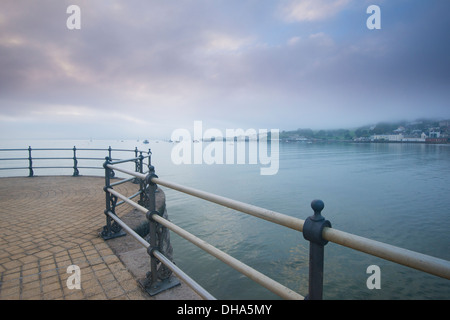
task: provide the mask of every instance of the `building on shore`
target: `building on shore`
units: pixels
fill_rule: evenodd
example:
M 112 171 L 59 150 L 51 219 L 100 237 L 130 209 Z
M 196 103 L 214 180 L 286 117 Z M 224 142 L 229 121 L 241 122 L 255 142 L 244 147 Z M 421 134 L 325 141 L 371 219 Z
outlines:
M 405 143 L 409 142 L 420 143 L 430 143 L 437 144 L 448 143 L 448 137 L 441 135 L 439 131 L 431 131 L 428 137 L 423 131 L 420 135 L 416 133 L 412 135 L 403 135 L 402 133 L 396 134 L 387 134 L 373 135 L 368 139 L 363 141 L 378 142 L 405 142 Z M 357 141 L 362 141 L 361 139 Z
M 446 137 L 440 137 L 438 138 L 428 138 L 426 139 L 426 143 L 435 144 L 444 144 L 449 143 L 449 139 Z

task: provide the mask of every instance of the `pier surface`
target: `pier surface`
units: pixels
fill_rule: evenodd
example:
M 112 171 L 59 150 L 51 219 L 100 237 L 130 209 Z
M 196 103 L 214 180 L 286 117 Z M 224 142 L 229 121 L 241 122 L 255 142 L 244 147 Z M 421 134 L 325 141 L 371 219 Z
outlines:
M 106 221 L 103 212 L 105 208 L 104 179 L 100 177 L 91 177 L 37 176 L 30 178 L 0 178 L 0 299 L 20 299 L 47 300 L 58 299 L 73 300 L 84 299 L 95 300 L 125 299 L 127 300 L 196 299 L 195 294 L 183 285 L 151 298 L 138 284 L 137 274 L 145 273 L 145 263 L 150 259 L 142 248 L 122 253 L 124 260 L 114 249 L 114 245 L 120 247 L 120 241 L 132 241 L 130 236 L 105 241 L 98 235 Z M 71 264 L 79 267 L 81 288 L 70 288 L 74 273 L 68 273 L 68 268 Z M 126 195 L 134 194 L 138 187 L 130 182 L 115 187 L 116 190 Z M 127 206 L 121 206 L 116 209 L 117 216 L 122 217 L 132 210 Z M 138 258 L 126 259 L 139 252 L 145 253 Z

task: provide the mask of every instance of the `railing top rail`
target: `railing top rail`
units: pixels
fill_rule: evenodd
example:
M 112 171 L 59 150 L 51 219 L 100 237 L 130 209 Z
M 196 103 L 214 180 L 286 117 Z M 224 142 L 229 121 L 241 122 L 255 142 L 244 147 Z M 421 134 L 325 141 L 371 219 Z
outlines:
M 129 162 L 135 161 L 140 159 L 139 155 L 138 157 L 128 159 L 118 160 L 113 160 L 112 159 L 111 164 L 116 165 L 114 164 L 119 164 Z M 144 159 L 150 157 L 150 155 L 148 155 L 146 156 L 141 157 Z
M 150 180 L 155 183 L 185 193 L 210 201 L 223 206 L 256 216 L 263 219 L 276 223 L 295 230 L 302 231 L 304 220 L 266 209 L 228 198 L 220 196 L 210 193 L 163 180 L 155 177 Z M 138 178 L 145 180 L 147 175 L 135 172 L 108 164 L 107 166 L 112 169 L 128 174 L 132 175 Z
M 151 178 L 152 182 L 199 198 L 248 214 L 298 231 L 303 231 L 304 220 L 274 211 L 239 201 L 214 194 L 167 181 L 159 178 Z
M 150 150 L 130 149 L 126 149 L 110 148 L 112 147 L 106 148 L 79 148 L 75 146 L 71 148 L 30 148 L 32 147 L 24 148 L 0 148 L 0 151 L 29 151 L 30 149 L 33 151 L 73 151 L 74 149 L 78 151 L 78 150 L 85 151 L 109 151 L 130 152 L 137 152 L 148 153 L 152 154 Z
M 356 235 L 352 234 L 332 228 L 325 227 L 323 231 L 323 238 L 334 243 L 344 246 L 375 256 L 434 275 L 450 280 L 450 261 L 402 248 Z
M 0 160 L 6 160 L 10 161 L 15 160 L 28 160 L 28 158 L 0 158 Z
M 148 177 L 146 176 L 148 175 L 137 172 L 136 172 L 122 168 L 120 168 L 111 164 L 106 164 L 107 167 L 114 170 L 120 171 L 120 172 L 128 174 L 144 180 Z
M 406 266 L 432 274 L 450 280 L 450 261 L 445 260 L 405 249 L 366 238 L 348 233 L 332 228 L 324 227 L 322 234 L 323 239 L 369 254 Z M 163 180 L 155 176 L 146 175 L 107 164 L 107 167 L 136 177 L 145 180 L 149 180 L 154 183 L 194 196 L 201 198 L 208 201 L 270 221 L 298 231 L 303 231 L 304 220 L 266 209 L 199 190 Z
M 20 149 L 16 148 L 14 149 L 0 149 L 0 151 L 28 151 L 28 148 L 24 149 Z

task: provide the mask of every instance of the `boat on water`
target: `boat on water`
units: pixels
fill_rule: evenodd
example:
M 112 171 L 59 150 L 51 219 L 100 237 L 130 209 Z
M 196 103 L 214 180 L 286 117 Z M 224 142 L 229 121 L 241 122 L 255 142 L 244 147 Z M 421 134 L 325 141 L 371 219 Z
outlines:
M 143 142 L 145 144 L 149 144 L 149 142 L 146 138 Z

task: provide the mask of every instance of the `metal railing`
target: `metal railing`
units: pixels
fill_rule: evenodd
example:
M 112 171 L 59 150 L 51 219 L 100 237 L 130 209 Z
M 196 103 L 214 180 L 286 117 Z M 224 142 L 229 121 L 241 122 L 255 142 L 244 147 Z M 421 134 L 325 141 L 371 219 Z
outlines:
M 11 167 L 0 167 L 0 170 L 28 170 L 28 177 L 34 177 L 36 169 L 72 169 L 73 171 L 72 176 L 78 176 L 80 173 L 79 169 L 103 169 L 103 163 L 105 159 L 104 157 L 80 157 L 77 152 L 82 151 L 90 151 L 88 152 L 97 151 L 108 152 L 108 157 L 112 159 L 112 152 L 124 152 L 126 153 L 133 152 L 136 159 L 138 155 L 147 154 L 148 157 L 151 153 L 150 149 L 146 151 L 137 150 L 137 146 L 134 150 L 126 149 L 115 149 L 110 146 L 107 148 L 78 148 L 75 146 L 72 148 L 32 148 L 30 145 L 28 148 L 16 149 L 0 149 L 0 153 L 6 152 L 19 153 L 24 153 L 23 155 L 9 158 L 0 158 L 0 165 L 4 161 L 10 161 L 27 163 L 26 165 Z M 71 165 L 57 165 L 59 166 L 51 165 L 36 165 L 36 162 L 40 162 L 44 160 L 72 160 Z M 70 156 L 60 157 L 50 157 L 45 154 L 42 156 L 34 156 L 33 152 L 38 153 L 45 153 L 52 152 L 55 151 L 63 151 L 70 152 Z M 87 165 L 79 165 L 80 160 L 87 162 L 93 160 L 100 162 L 97 166 Z M 136 161 L 134 170 L 139 171 L 138 162 Z
M 111 221 L 115 221 L 119 226 L 126 226 L 115 214 L 114 209 L 118 198 L 145 214 L 149 222 L 150 238 L 153 243 L 148 243 L 135 233 L 124 227 L 128 232 L 147 248 L 152 262 L 150 275 L 152 275 L 147 284 L 156 288 L 160 285 L 156 275 L 156 265 L 158 261 L 165 265 L 173 271 L 177 267 L 169 260 L 162 258 L 163 255 L 158 248 L 157 237 L 154 230 L 158 224 L 177 234 L 235 269 L 279 296 L 286 299 L 303 299 L 318 300 L 322 299 L 323 289 L 324 247 L 329 241 L 421 271 L 450 280 L 450 262 L 445 260 L 401 248 L 334 229 L 329 221 L 324 219 L 321 214 L 325 204 L 320 200 L 314 200 L 311 204 L 314 214 L 304 220 L 231 199 L 164 180 L 155 175 L 154 167 L 149 163 L 149 172 L 146 174 L 121 168 L 114 162 L 107 158 L 104 164 L 106 184 L 104 190 L 106 194 L 107 207 L 105 211 L 107 218 L 106 235 L 105 239 L 121 235 L 122 229 L 111 226 Z M 161 215 L 155 208 L 155 194 L 159 185 L 242 212 L 303 233 L 303 237 L 310 242 L 309 257 L 309 275 L 308 294 L 304 297 L 211 245 L 165 219 Z M 149 205 L 143 206 L 144 201 L 136 202 L 114 190 L 109 181 L 110 170 L 116 170 L 134 177 L 140 181 L 140 196 L 146 194 Z M 213 299 L 211 295 L 206 293 L 198 284 L 186 275 L 182 273 L 181 278 L 204 298 Z
M 153 179 L 158 179 L 154 172 L 153 166 L 149 165 L 149 174 L 145 174 L 124 169 L 116 166 L 117 162 L 112 161 L 108 158 L 104 165 L 105 169 L 105 183 L 106 201 L 107 207 L 105 213 L 107 220 L 102 235 L 105 240 L 125 235 L 118 226 L 127 226 L 115 215 L 115 207 L 120 204 L 116 200 L 121 199 L 123 203 L 127 203 L 143 213 L 149 221 L 150 239 L 153 243 L 149 243 L 142 238 L 136 233 L 128 228 L 124 229 L 146 248 L 151 258 L 151 269 L 148 281 L 145 284 L 145 288 L 150 295 L 156 294 L 170 287 L 167 283 L 157 278 L 157 261 L 163 263 L 177 275 L 189 286 L 202 297 L 208 299 L 216 299 L 188 276 L 180 271 L 169 259 L 159 259 L 163 256 L 159 249 L 159 243 L 157 243 L 156 226 L 158 224 L 177 234 L 235 269 L 281 297 L 287 299 L 304 299 L 304 297 L 231 256 L 167 220 L 162 217 L 160 212 L 157 211 L 155 205 L 155 194 L 157 186 Z M 141 181 L 139 194 L 141 195 L 140 203 L 145 203 L 144 196 L 148 196 L 147 202 L 150 205 L 144 206 L 131 200 L 133 196 L 127 197 L 114 190 L 110 181 L 110 170 L 116 170 L 133 176 L 137 178 Z M 116 184 L 127 181 L 123 180 Z M 130 161 L 135 161 L 135 159 L 130 159 Z M 112 223 L 116 221 L 116 226 Z

